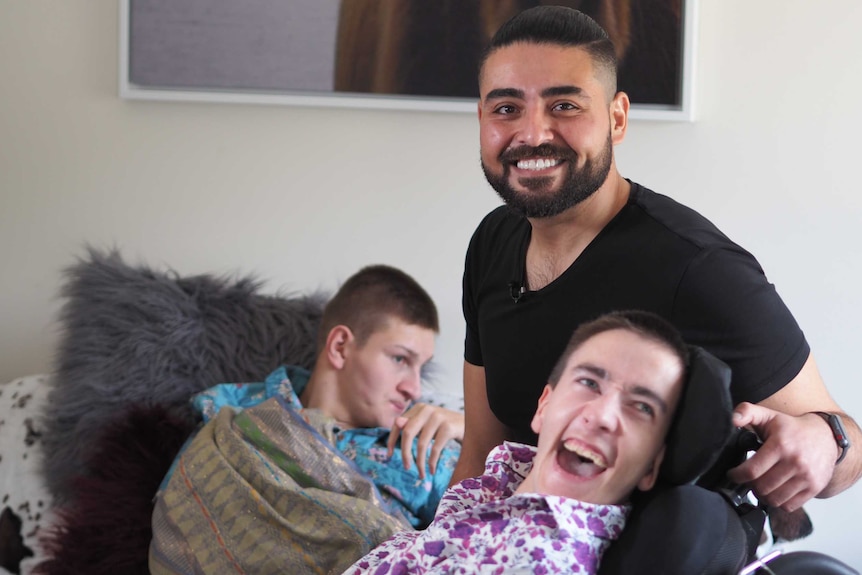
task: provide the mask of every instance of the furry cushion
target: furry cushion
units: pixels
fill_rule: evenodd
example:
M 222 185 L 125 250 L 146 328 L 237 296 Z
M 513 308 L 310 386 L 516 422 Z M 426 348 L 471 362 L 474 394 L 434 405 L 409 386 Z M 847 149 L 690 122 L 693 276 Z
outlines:
M 157 405 L 152 407 L 134 406 L 119 414 L 103 428 L 95 442 L 93 452 L 86 463 L 86 473 L 75 478 L 71 483 L 72 503 L 58 509 L 56 521 L 40 540 L 50 559 L 39 564 L 32 573 L 40 575 L 70 575 L 84 573 L 92 575 L 135 574 L 148 575 L 148 548 L 152 535 L 151 520 L 154 494 L 180 448 L 193 429 L 187 421 L 172 416 L 165 406 Z
M 320 293 L 299 297 L 266 296 L 258 294 L 259 282 L 252 278 L 215 277 L 208 275 L 181 277 L 174 272 L 127 265 L 116 251 L 106 252 L 88 248 L 88 255 L 66 270 L 61 294 L 65 299 L 60 318 L 62 333 L 47 403 L 42 414 L 43 444 L 42 472 L 57 503 L 68 502 L 71 494 L 70 478 L 84 474 L 84 462 L 91 454 L 93 442 L 107 422 L 130 405 L 162 405 L 171 416 L 190 422 L 194 419 L 187 401 L 192 394 L 220 382 L 260 381 L 281 362 L 311 367 L 314 359 L 317 330 L 326 296 Z

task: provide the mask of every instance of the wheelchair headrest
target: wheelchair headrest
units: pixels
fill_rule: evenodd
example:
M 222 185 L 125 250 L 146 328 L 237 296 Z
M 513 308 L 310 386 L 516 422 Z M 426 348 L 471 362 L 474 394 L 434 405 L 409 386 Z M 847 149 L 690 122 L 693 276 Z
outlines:
M 713 465 L 729 439 L 733 430 L 732 419 L 732 403 L 730 392 L 731 370 L 725 363 L 700 347 L 689 346 L 690 360 L 687 380 L 666 441 L 666 450 L 659 476 L 661 480 L 672 485 L 681 485 L 693 483 Z

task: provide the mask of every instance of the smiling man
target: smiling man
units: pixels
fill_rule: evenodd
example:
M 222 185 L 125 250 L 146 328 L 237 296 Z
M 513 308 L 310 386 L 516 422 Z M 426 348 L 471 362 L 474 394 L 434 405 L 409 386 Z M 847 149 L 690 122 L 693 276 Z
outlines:
M 494 572 L 513 573 L 556 572 L 596 573 L 604 550 L 620 534 L 630 507 L 625 503 L 634 489 L 649 490 L 654 486 L 664 454 L 665 441 L 687 374 L 688 352 L 677 331 L 659 316 L 644 312 L 611 313 L 577 328 L 542 393 L 531 427 L 539 436 L 537 447 L 507 442 L 497 447 L 488 457 L 484 475 L 455 484 L 446 492 L 434 521 L 424 532 L 400 532 L 348 569 L 349 575 L 394 573 L 435 574 Z
M 653 488 L 664 453 L 664 440 L 681 393 L 688 353 L 675 330 L 658 317 L 643 313 L 630 312 L 609 315 L 580 327 L 573 337 L 543 391 L 531 426 L 539 438 L 532 470 L 515 492 L 558 495 L 593 503 L 616 504 L 625 501 L 635 486 L 643 491 Z
M 534 444 L 533 410 L 548 374 L 575 326 L 616 309 L 646 309 L 672 322 L 688 343 L 704 348 L 729 365 L 733 374 L 731 393 L 736 406 L 736 426 L 752 426 L 765 442 L 759 452 L 730 473 L 736 482 L 750 484 L 759 498 L 772 506 L 795 510 L 813 496 L 828 497 L 848 488 L 862 475 L 859 428 L 831 397 L 822 380 L 805 335 L 754 257 L 696 212 L 621 176 L 613 151 L 623 140 L 628 128 L 629 98 L 616 85 L 617 63 L 613 44 L 596 22 L 576 10 L 552 5 L 523 11 L 499 28 L 484 54 L 479 74 L 480 100 L 478 106 L 481 162 L 486 178 L 506 204 L 488 214 L 475 230 L 464 261 L 463 308 L 466 321 L 464 387 L 466 425 L 463 448 L 452 482 L 479 474 L 488 452 L 505 439 Z

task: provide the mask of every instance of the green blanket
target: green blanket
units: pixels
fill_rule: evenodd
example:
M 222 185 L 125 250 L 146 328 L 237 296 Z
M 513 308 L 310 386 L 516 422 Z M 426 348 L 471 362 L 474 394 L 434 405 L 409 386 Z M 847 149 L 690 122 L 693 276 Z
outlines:
M 412 529 L 406 519 L 391 511 L 372 482 L 357 470 L 353 463 L 332 446 L 332 421 L 307 410 L 298 413 L 277 397 L 237 413 L 227 407 L 199 431 L 178 458 L 168 484 L 157 497 L 153 519 L 153 540 L 150 547 L 150 570 L 153 575 L 184 573 L 226 574 L 339 573 L 398 530 Z

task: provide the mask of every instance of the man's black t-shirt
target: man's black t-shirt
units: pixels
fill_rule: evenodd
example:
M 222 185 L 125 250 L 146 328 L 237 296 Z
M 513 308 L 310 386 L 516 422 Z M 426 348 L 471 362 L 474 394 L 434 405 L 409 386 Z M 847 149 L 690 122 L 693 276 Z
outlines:
M 732 367 L 731 393 L 735 404 L 741 401 L 757 402 L 775 393 L 799 373 L 810 352 L 802 331 L 753 256 L 731 241 L 703 216 L 669 198 L 633 183 L 629 201 L 562 275 L 540 290 L 517 294 L 525 278 L 525 257 L 531 231 L 530 222 L 503 206 L 488 214 L 474 233 L 466 256 L 463 303 L 466 322 L 465 361 L 484 367 L 489 405 L 500 421 L 513 429 L 515 441 L 536 442 L 530 424 L 546 380 L 576 326 L 609 311 L 636 309 L 652 311 L 671 321 L 681 332 L 686 342 L 704 347 Z

